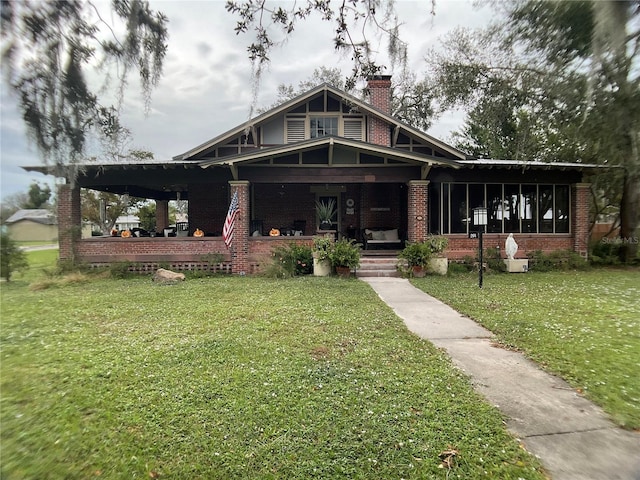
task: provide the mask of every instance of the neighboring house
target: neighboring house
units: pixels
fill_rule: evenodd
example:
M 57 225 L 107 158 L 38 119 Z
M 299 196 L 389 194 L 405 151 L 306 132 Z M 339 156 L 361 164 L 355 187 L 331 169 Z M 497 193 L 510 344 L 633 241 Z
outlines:
M 531 251 L 569 249 L 587 255 L 589 186 L 583 182 L 583 173 L 598 167 L 577 163 L 549 163 L 471 158 L 448 144 L 407 125 L 390 115 L 390 76 L 379 76 L 368 81 L 369 98 L 366 102 L 328 85 L 321 85 L 171 159 L 82 165 L 80 178 L 61 187 L 58 197 L 59 218 L 64 220 L 65 231 L 80 223 L 80 186 L 156 200 L 157 232 L 168 226 L 169 200 L 188 200 L 188 237 L 84 239 L 78 242 L 66 235 L 61 240 L 61 258 L 76 256 L 82 261 L 97 264 L 121 260 L 143 263 L 168 262 L 180 268 L 190 268 L 212 252 L 224 253 L 232 273 L 252 273 L 275 245 L 293 241 L 310 243 L 319 226 L 315 208 L 316 201 L 335 199 L 339 212 L 332 225 L 338 234 L 362 241 L 365 229 L 397 229 L 401 240 L 420 241 L 433 232 L 449 236 L 448 257 L 454 259 L 476 254 L 477 242 L 467 235 L 478 228 L 472 224 L 472 208 L 487 206 L 489 219 L 484 241 L 487 248 L 502 246 L 509 233 L 514 233 L 522 256 Z M 233 192 L 238 192 L 239 210 L 230 252 L 220 236 Z M 293 237 L 268 237 L 268 232 L 303 232 Z M 196 228 L 206 233 L 203 237 L 192 237 Z M 47 173 L 47 167 L 24 167 Z
M 140 228 L 140 220 L 138 216 L 132 215 L 126 214 L 128 215 L 122 215 L 117 218 L 115 224 L 114 228 L 120 231 L 125 230 L 131 230 L 135 228 Z
M 16 212 L 6 220 L 7 230 L 13 240 L 20 241 L 34 241 L 57 242 L 58 238 L 58 223 L 55 215 L 45 209 L 21 209 Z

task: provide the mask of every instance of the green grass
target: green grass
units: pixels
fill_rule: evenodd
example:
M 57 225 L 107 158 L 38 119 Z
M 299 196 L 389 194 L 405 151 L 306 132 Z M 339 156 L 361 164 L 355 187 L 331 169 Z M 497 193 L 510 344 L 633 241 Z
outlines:
M 439 349 L 413 335 L 363 281 L 308 277 L 277 281 L 259 278 L 221 277 L 194 279 L 172 286 L 155 285 L 148 277 L 119 280 L 76 277 L 76 281 L 32 292 L 23 280 L 2 285 L 1 366 L 2 478 L 193 478 L 222 479 L 267 478 L 432 479 L 458 478 L 543 479 L 540 467 L 505 430 L 501 415 L 474 393 L 468 381 Z M 456 450 L 452 469 L 442 467 L 442 452 Z
M 613 420 L 629 429 L 640 429 L 640 307 L 640 270 L 604 269 L 578 272 L 562 272 L 492 275 L 485 277 L 483 289 L 478 289 L 477 275 L 468 275 L 414 279 L 415 285 L 477 321 L 496 334 L 497 339 L 507 347 L 520 350 L 548 370 L 566 379 L 572 386 L 603 407 Z
M 24 272 L 15 272 L 12 276 L 11 281 L 21 283 L 30 282 L 42 277 L 46 273 L 55 271 L 59 252 L 57 249 L 51 249 L 47 250 L 41 250 L 25 252 L 26 254 L 29 266 Z

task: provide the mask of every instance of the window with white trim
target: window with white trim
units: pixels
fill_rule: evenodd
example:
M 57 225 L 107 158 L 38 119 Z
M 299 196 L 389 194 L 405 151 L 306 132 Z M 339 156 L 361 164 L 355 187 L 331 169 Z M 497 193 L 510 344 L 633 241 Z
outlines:
M 328 116 L 315 116 L 310 118 L 310 138 L 318 138 L 331 135 L 336 136 L 338 135 L 338 117 Z

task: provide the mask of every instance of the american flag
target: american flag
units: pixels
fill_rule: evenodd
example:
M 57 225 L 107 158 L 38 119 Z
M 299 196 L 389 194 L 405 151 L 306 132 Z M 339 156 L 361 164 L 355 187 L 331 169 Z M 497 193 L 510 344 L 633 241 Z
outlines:
M 232 198 L 226 218 L 223 228 L 223 239 L 225 244 L 229 249 L 233 240 L 234 232 L 234 226 L 236 217 L 238 213 L 239 208 L 238 193 L 236 189 Z

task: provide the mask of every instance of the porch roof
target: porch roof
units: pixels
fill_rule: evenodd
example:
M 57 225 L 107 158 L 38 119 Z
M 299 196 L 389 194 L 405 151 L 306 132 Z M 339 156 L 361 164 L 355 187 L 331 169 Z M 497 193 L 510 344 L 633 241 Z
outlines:
M 497 159 L 469 159 L 457 161 L 464 168 L 485 168 L 489 169 L 493 168 L 508 169 L 523 169 L 521 170 L 532 169 L 559 170 L 577 170 L 581 171 L 585 170 L 603 168 L 609 168 L 613 166 L 583 163 L 579 162 L 554 162 L 532 161 Z
M 198 163 L 204 168 L 215 166 L 234 166 L 239 163 L 247 162 L 248 163 L 277 157 L 294 153 L 314 150 L 327 147 L 331 150 L 335 146 L 350 150 L 354 150 L 395 160 L 423 164 L 427 166 L 436 165 L 451 167 L 456 169 L 461 167 L 459 160 L 453 160 L 396 148 L 387 147 L 336 136 L 325 136 L 292 143 L 265 148 L 230 156 L 226 156 L 204 161 Z M 353 167 L 352 163 L 344 166 Z M 327 162 L 331 164 L 330 157 Z

